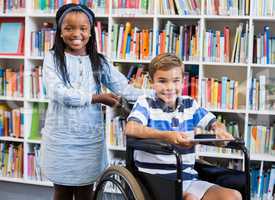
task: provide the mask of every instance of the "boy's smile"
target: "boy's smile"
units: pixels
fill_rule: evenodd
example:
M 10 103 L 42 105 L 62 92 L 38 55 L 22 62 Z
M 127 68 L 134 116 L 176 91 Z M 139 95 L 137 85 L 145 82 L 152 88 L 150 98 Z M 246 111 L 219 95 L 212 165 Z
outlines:
M 182 68 L 180 67 L 176 67 L 168 70 L 162 70 L 160 69 L 155 72 L 151 84 L 152 84 L 152 88 L 156 91 L 156 95 L 161 99 L 169 106 L 173 108 L 175 108 L 176 102 L 177 97 L 181 95 L 182 91 Z
M 61 28 L 62 37 L 64 42 L 68 47 L 67 50 L 69 50 L 69 53 L 72 53 L 78 55 L 85 55 L 86 53 L 86 44 L 88 43 L 90 35 L 90 31 L 91 27 L 88 17 L 83 13 L 79 12 L 71 12 L 66 15 L 63 21 Z

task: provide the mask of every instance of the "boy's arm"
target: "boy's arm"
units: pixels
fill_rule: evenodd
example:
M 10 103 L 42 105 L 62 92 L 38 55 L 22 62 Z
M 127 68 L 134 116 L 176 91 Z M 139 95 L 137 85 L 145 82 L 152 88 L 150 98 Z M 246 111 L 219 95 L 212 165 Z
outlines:
M 137 122 L 133 121 L 129 121 L 126 125 L 124 132 L 127 135 L 133 137 L 144 139 L 148 138 L 153 139 L 157 139 L 173 144 L 178 145 L 189 148 L 194 145 L 190 141 L 186 134 L 173 131 L 162 131 L 145 126 Z

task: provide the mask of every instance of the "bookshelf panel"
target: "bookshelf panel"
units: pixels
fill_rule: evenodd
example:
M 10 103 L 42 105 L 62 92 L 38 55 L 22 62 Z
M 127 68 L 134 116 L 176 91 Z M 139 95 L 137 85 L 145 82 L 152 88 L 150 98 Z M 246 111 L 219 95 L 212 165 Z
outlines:
M 236 83 L 237 81 L 238 83 L 237 87 L 236 85 L 229 88 L 234 88 L 234 92 L 236 91 L 235 89 L 236 87 L 238 92 L 237 94 L 238 102 L 234 109 L 235 110 L 241 109 L 245 109 L 246 107 L 246 101 L 247 81 L 246 75 L 247 73 L 247 69 L 234 66 L 209 66 L 205 65 L 204 67 L 203 65 L 203 75 L 201 75 L 205 78 L 211 78 L 220 82 L 218 83 L 221 84 L 224 77 L 226 77 L 227 81 L 231 80 Z M 231 100 L 228 100 L 228 94 L 230 97 L 231 93 L 229 94 L 227 86 L 224 87 L 226 97 L 225 104 L 229 104 L 227 103 Z M 216 107 L 214 102 L 214 107 L 212 108 L 232 109 L 232 107 L 233 106 L 229 107 L 227 105 L 219 107 L 220 106 Z M 210 106 L 212 105 L 213 107 L 213 103 L 211 103 Z M 223 95 L 222 91 L 220 94 Z M 219 93 L 218 92 L 218 96 L 219 98 Z M 220 98 L 223 98 L 222 95 Z M 234 101 L 233 99 L 233 103 L 234 105 Z M 219 104 L 223 104 L 222 102 Z

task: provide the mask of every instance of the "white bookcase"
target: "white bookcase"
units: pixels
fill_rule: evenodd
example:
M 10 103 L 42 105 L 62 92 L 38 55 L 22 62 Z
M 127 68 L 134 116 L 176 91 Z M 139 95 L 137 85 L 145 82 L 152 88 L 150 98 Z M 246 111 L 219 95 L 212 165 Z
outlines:
M 108 30 L 109 36 L 107 57 L 109 57 L 112 63 L 121 63 L 125 65 L 129 63 L 149 64 L 150 60 L 125 60 L 112 58 L 111 45 L 111 33 L 113 23 L 124 23 L 128 21 L 141 27 L 150 27 L 153 31 L 153 56 L 156 56 L 156 45 L 157 31 L 162 28 L 167 20 L 170 20 L 176 24 L 190 24 L 197 23 L 199 26 L 199 47 L 200 55 L 198 60 L 194 61 L 184 61 L 184 64 L 197 66 L 199 70 L 199 84 L 200 86 L 202 77 L 212 77 L 219 78 L 223 75 L 228 75 L 229 77 L 242 82 L 241 90 L 240 107 L 236 110 L 213 109 L 209 108 L 209 110 L 215 113 L 220 113 L 239 120 L 245 140 L 248 135 L 248 123 L 251 118 L 258 123 L 264 119 L 268 122 L 275 119 L 275 110 L 257 111 L 250 110 L 248 105 L 249 87 L 249 78 L 252 71 L 261 72 L 265 70 L 270 70 L 271 75 L 275 73 L 275 65 L 270 65 L 252 64 L 253 35 L 253 26 L 255 23 L 255 31 L 262 31 L 263 24 L 268 24 L 272 27 L 275 27 L 275 17 L 237 16 L 210 16 L 205 14 L 184 16 L 170 15 L 160 15 L 158 7 L 160 0 L 149 0 L 154 2 L 154 12 L 148 15 L 144 14 L 140 15 L 134 13 L 131 15 L 126 15 L 112 14 L 112 3 L 109 3 L 109 14 L 96 14 L 97 19 L 108 24 Z M 24 98 L 18 98 L 0 96 L 0 100 L 6 102 L 15 102 L 19 105 L 24 107 L 25 115 L 24 131 L 25 135 L 25 139 L 17 139 L 0 137 L 0 141 L 11 141 L 22 142 L 24 145 L 24 177 L 20 179 L 4 177 L 0 177 L 0 181 L 7 181 L 47 186 L 51 186 L 51 182 L 39 182 L 27 179 L 27 174 L 28 165 L 27 158 L 27 154 L 31 149 L 33 144 L 40 144 L 40 141 L 33 141 L 27 139 L 30 128 L 31 116 L 30 111 L 34 102 L 49 102 L 45 99 L 36 99 L 30 98 L 30 76 L 31 68 L 37 65 L 42 65 L 43 57 L 35 57 L 30 55 L 30 32 L 41 28 L 43 22 L 54 22 L 55 13 L 43 13 L 32 10 L 32 1 L 26 1 L 26 12 L 17 14 L 0 14 L 0 17 L 21 17 L 25 19 L 25 56 L 0 56 L 0 63 L 10 63 L 11 65 L 19 63 L 24 64 Z M 218 29 L 222 30 L 223 26 L 234 27 L 233 32 L 240 22 L 249 22 L 249 55 L 247 63 L 220 63 L 204 62 L 203 57 L 203 33 L 208 28 Z M 110 159 L 117 158 L 123 158 L 125 151 L 125 147 L 115 146 L 109 144 L 110 121 L 114 114 L 111 108 L 107 108 L 106 113 L 106 139 Z M 265 162 L 275 162 L 275 156 L 263 154 L 251 154 L 251 160 L 258 162 L 263 166 Z M 223 158 L 242 159 L 242 156 L 237 154 L 227 154 L 207 152 L 199 152 L 198 154 L 204 156 Z M 200 87 L 198 87 L 198 98 L 200 103 L 201 96 Z M 202 0 L 201 6 L 204 11 L 204 0 Z

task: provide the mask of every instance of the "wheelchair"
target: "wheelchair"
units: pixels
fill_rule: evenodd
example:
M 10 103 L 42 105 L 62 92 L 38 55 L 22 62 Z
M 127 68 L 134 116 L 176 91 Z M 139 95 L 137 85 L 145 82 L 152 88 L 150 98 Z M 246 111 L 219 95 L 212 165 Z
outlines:
M 94 200 L 151 200 L 182 200 L 182 184 L 181 155 L 175 146 L 164 142 L 152 139 L 139 139 L 127 137 L 126 158 L 126 167 L 118 166 L 110 166 L 99 178 L 95 185 L 94 194 Z M 243 141 L 237 139 L 230 142 L 223 148 L 228 148 L 242 151 L 244 156 L 244 171 L 233 170 L 219 167 L 203 163 L 195 162 L 195 168 L 199 175 L 199 179 L 207 181 L 226 187 L 238 190 L 241 193 L 244 200 L 250 200 L 250 177 L 249 170 L 250 162 L 248 153 Z M 168 155 L 175 155 L 176 159 L 176 175 L 175 179 L 170 179 L 157 175 L 138 171 L 134 161 L 134 150 L 141 150 L 150 153 Z M 203 145 L 214 145 L 212 142 L 202 143 Z

